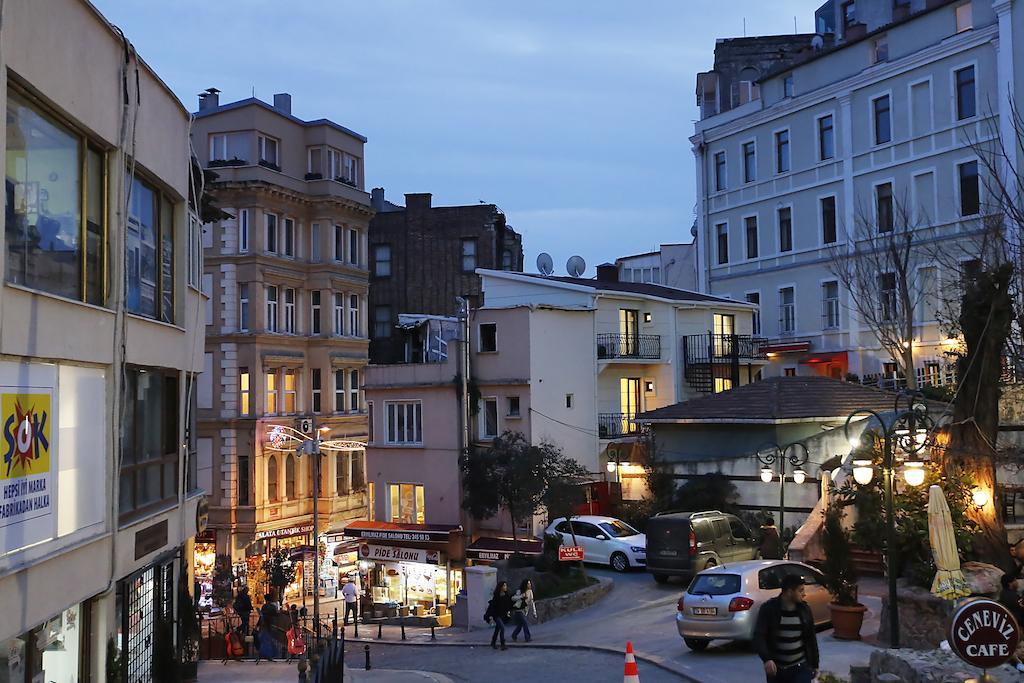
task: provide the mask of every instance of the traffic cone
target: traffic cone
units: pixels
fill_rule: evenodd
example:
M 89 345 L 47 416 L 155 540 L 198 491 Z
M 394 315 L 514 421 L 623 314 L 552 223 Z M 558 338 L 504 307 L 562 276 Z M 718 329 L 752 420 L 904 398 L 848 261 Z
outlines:
M 624 683 L 640 683 L 637 666 L 633 652 L 631 641 L 627 641 L 625 657 L 624 676 Z

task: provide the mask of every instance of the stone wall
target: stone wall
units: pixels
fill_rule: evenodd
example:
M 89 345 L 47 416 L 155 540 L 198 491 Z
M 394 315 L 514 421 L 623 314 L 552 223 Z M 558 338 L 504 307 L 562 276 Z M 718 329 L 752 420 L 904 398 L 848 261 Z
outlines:
M 872 653 L 870 663 L 870 682 L 877 683 L 960 683 L 969 679 L 980 680 L 981 670 L 966 664 L 950 651 L 942 650 L 919 651 L 901 649 L 897 650 L 879 650 Z M 1012 667 L 1005 665 L 999 668 L 987 672 L 993 680 L 1003 683 L 1019 682 L 1021 675 Z
M 598 579 L 598 583 L 564 595 L 537 601 L 537 623 L 541 623 L 590 606 L 599 600 L 612 590 L 614 583 L 612 579 L 600 577 L 593 577 Z M 554 576 L 547 572 L 539 572 L 532 567 L 511 568 L 505 563 L 496 563 L 495 567 L 498 571 L 498 581 L 507 581 L 513 594 L 524 579 L 529 579 L 533 582 L 535 591 Z

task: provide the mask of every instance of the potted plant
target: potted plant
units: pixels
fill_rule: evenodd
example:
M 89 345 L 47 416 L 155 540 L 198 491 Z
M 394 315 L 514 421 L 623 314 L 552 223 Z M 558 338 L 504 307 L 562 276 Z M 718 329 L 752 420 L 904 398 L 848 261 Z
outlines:
M 851 546 L 849 533 L 842 525 L 842 507 L 831 503 L 824 512 L 824 524 L 822 534 L 822 542 L 825 558 L 822 568 L 826 588 L 832 596 L 830 607 L 835 638 L 843 640 L 859 640 L 866 607 L 859 603 L 857 579 L 851 556 Z

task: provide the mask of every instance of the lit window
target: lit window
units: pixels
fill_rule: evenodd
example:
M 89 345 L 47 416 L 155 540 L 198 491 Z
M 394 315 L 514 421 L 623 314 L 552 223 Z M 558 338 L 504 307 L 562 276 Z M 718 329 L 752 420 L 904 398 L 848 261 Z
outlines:
M 248 369 L 243 367 L 239 371 L 239 395 L 240 399 L 239 408 L 239 414 L 243 416 L 250 415 L 251 402 L 250 375 Z
M 297 376 L 295 370 L 290 369 L 285 371 L 284 376 L 284 412 L 287 414 L 293 414 L 297 412 Z
M 265 414 L 270 415 L 276 415 L 278 411 L 278 393 L 277 374 L 275 370 L 267 370 L 265 376 L 265 387 L 266 397 Z
M 424 486 L 416 484 L 389 484 L 390 521 L 397 523 L 422 524 L 425 522 L 424 505 Z

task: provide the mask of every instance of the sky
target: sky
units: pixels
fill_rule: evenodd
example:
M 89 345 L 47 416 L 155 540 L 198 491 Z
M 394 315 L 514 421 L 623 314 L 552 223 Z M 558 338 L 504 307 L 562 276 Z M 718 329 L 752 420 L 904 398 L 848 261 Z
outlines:
M 365 154 L 366 189 L 384 186 L 388 199 L 404 204 L 404 193 L 432 192 L 434 205 L 495 203 L 524 239 L 526 270 L 534 272 L 537 253 L 550 252 L 559 275 L 572 254 L 584 256 L 589 277 L 599 263 L 655 249 L 659 243 L 689 242 L 695 201 L 694 164 L 689 140 L 696 117 L 694 74 L 712 68 L 715 38 L 748 35 L 787 33 L 812 31 L 815 0 L 518 0 L 509 3 L 492 0 L 181 0 L 170 1 L 92 0 L 108 19 L 123 30 L 145 60 L 191 110 L 197 109 L 197 94 L 210 86 L 221 90 L 221 104 L 255 96 L 269 102 L 277 92 L 291 92 L 293 113 L 303 119 L 329 118 L 368 137 Z

